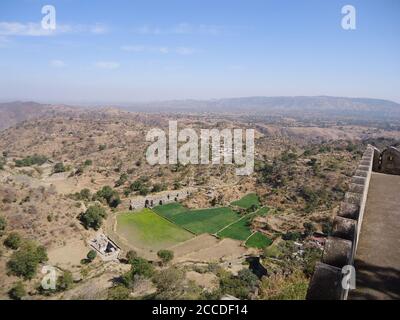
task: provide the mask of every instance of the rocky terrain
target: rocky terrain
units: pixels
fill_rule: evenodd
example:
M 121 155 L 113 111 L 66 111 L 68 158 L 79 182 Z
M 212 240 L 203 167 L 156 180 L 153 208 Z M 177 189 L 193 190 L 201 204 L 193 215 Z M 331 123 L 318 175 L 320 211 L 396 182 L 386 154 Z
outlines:
M 182 202 L 186 207 L 195 209 L 216 206 L 225 206 L 249 193 L 257 193 L 262 205 L 270 208 L 271 214 L 252 220 L 252 228 L 272 238 L 276 247 L 282 248 L 288 238 L 307 231 L 329 233 L 330 221 L 343 197 L 359 159 L 367 143 L 392 144 L 399 140 L 400 132 L 369 126 L 336 123 L 329 125 L 307 124 L 298 120 L 282 119 L 272 123 L 219 114 L 191 114 L 181 113 L 167 114 L 128 112 L 112 108 L 95 110 L 74 109 L 69 107 L 43 106 L 30 103 L 19 103 L 10 109 L 2 105 L 0 109 L 8 118 L 1 117 L 4 130 L 0 131 L 0 215 L 6 219 L 7 227 L 2 240 L 12 232 L 18 232 L 23 238 L 32 240 L 46 248 L 50 262 L 62 270 L 72 272 L 76 284 L 72 293 L 66 293 L 65 297 L 93 297 L 97 291 L 104 297 L 112 279 L 127 271 L 127 265 L 115 263 L 105 264 L 98 259 L 88 267 L 81 264 L 88 250 L 87 241 L 97 233 L 93 230 L 84 228 L 77 217 L 90 206 L 99 201 L 91 197 L 105 186 L 111 186 L 122 200 L 116 209 L 100 202 L 109 215 L 117 211 L 128 210 L 130 198 L 136 195 L 192 187 L 198 190 Z M 198 130 L 206 128 L 255 128 L 255 172 L 249 176 L 235 176 L 235 165 L 169 165 L 151 166 L 146 162 L 145 151 L 149 143 L 145 141 L 146 132 L 155 127 L 167 130 L 169 120 L 178 120 L 180 128 L 188 127 Z M 6 264 L 14 252 L 1 244 L 0 265 L 1 282 L 0 297 L 6 298 L 11 287 L 19 279 L 8 274 Z M 214 286 L 208 279 L 216 277 L 216 272 L 199 272 L 198 268 L 209 268 L 209 261 L 188 268 L 185 258 L 178 261 L 187 268 L 189 280 Z M 231 271 L 241 264 L 248 251 L 240 249 L 241 258 L 228 261 L 225 269 Z M 37 277 L 28 282 L 27 287 L 36 299 Z M 148 190 L 133 190 L 130 184 L 140 180 Z M 153 286 L 145 281 L 140 284 L 146 288 L 143 294 L 155 291 Z M 211 241 L 208 250 L 224 246 Z M 96 288 L 96 276 L 102 279 Z M 290 281 L 304 281 L 303 276 Z M 223 272 L 219 270 L 218 277 L 223 279 Z M 273 264 L 270 268 L 284 268 Z M 202 255 L 210 254 L 204 249 Z M 36 112 L 28 112 L 32 107 Z

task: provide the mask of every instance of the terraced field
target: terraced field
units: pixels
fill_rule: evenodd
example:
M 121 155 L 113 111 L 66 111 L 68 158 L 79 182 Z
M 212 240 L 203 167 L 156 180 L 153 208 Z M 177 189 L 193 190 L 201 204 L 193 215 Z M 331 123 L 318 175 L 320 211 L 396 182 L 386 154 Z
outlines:
M 243 241 L 247 239 L 252 233 L 251 226 L 251 220 L 256 216 L 260 215 L 264 215 L 268 213 L 268 208 L 264 207 L 255 212 L 248 214 L 236 222 L 224 229 L 220 231 L 217 235 L 222 238 L 230 238 Z
M 196 234 L 208 233 L 213 234 L 217 232 L 226 226 L 240 218 L 240 215 L 229 208 L 225 207 L 212 208 L 195 210 L 189 210 L 177 203 L 174 203 L 156 207 L 155 206 L 154 211 L 164 217 L 176 224 Z
M 119 214 L 117 218 L 117 232 L 130 243 L 137 247 L 152 250 L 157 250 L 170 247 L 193 237 L 193 234 L 168 221 L 149 209 L 143 209 L 142 211 L 135 213 L 130 212 Z
M 255 232 L 246 242 L 245 245 L 248 247 L 252 247 L 261 249 L 266 247 L 270 245 L 272 242 L 272 240 L 267 237 L 263 234 L 259 232 Z

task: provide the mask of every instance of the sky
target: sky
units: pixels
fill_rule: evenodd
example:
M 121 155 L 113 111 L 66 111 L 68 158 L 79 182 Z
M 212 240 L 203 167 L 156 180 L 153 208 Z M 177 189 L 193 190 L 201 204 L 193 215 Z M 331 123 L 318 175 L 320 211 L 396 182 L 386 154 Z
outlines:
M 390 0 L 172 0 L 114 1 L 90 0 L 0 0 L 0 100 L 30 100 L 55 103 L 99 103 L 110 104 L 177 99 L 207 99 L 225 97 L 319 95 L 379 98 L 400 102 L 400 0 Z M 56 30 L 43 30 L 41 23 L 43 17 L 42 8 L 45 4 L 54 6 L 56 14 Z M 356 10 L 356 30 L 342 29 L 342 8 L 351 4 Z

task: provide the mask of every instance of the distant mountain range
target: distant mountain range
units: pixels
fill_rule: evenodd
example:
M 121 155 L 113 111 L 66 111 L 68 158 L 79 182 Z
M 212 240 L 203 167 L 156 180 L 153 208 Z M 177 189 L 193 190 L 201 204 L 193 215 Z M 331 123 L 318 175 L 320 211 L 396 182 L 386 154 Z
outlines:
M 331 96 L 294 96 L 292 97 L 250 97 L 204 100 L 175 100 L 162 102 L 140 103 L 126 107 L 127 110 L 134 111 L 159 112 L 196 112 L 239 113 L 269 115 L 300 116 L 323 116 L 328 117 L 335 116 L 358 117 L 376 119 L 390 118 L 394 116 L 400 119 L 400 104 L 387 100 L 363 98 L 329 97 Z
M 137 112 L 190 113 L 210 113 L 237 114 L 255 117 L 281 116 L 302 119 L 333 119 L 337 118 L 341 119 L 370 120 L 400 120 L 400 104 L 387 100 L 363 98 L 354 98 L 319 96 L 312 97 L 300 96 L 292 97 L 250 97 L 204 100 L 178 100 L 142 103 L 137 103 L 126 106 L 118 107 L 124 110 Z M 103 108 L 92 108 L 86 109 L 64 105 L 55 105 L 16 101 L 17 102 L 0 103 L 0 130 L 4 129 L 26 120 L 74 112 L 100 110 L 108 110 Z

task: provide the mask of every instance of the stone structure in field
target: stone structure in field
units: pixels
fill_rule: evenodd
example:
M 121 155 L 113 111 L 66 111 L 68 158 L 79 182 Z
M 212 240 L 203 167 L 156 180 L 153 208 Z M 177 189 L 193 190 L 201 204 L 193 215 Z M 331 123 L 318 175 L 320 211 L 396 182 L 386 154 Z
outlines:
M 108 261 L 117 260 L 120 252 L 121 251 L 119 247 L 110 239 L 105 235 L 101 233 L 97 234 L 95 238 L 89 241 L 89 245 L 95 250 L 104 261 Z
M 136 210 L 146 208 L 151 208 L 156 206 L 174 202 L 182 201 L 192 194 L 196 190 L 193 188 L 185 188 L 180 190 L 164 191 L 159 193 L 146 196 L 138 196 L 130 200 L 130 205 L 129 210 Z

